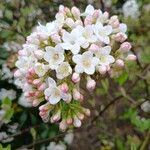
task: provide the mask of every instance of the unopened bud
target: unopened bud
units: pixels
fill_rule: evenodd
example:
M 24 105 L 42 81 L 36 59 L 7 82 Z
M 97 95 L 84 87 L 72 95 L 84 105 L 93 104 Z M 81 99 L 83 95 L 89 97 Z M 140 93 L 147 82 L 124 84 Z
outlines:
M 76 83 L 80 81 L 80 75 L 79 74 L 74 72 L 72 76 L 72 80 L 75 84 Z

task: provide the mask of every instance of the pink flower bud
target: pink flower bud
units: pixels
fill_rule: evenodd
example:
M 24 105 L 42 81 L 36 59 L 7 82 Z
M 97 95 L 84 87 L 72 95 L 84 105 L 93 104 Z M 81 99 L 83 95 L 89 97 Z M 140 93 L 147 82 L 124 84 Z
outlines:
M 121 44 L 120 48 L 122 51 L 123 52 L 128 52 L 131 48 L 131 44 L 129 42 L 125 42 Z
M 109 24 L 112 25 L 113 28 L 118 28 L 120 23 L 119 22 L 118 17 L 116 16 L 112 16 L 109 21 Z
M 84 25 L 91 25 L 93 21 L 93 20 L 92 16 L 87 16 L 84 21 Z
M 14 73 L 14 75 L 17 79 L 17 77 L 21 77 L 22 74 L 21 73 L 19 70 L 16 70 Z
M 99 50 L 99 46 L 98 46 L 95 44 L 91 44 L 90 49 L 89 47 L 89 51 L 90 51 L 94 53 L 98 51 Z
M 95 88 L 96 84 L 95 80 L 94 80 L 89 77 L 88 76 L 87 81 L 86 88 L 90 91 L 94 90 Z
M 90 110 L 85 108 L 84 111 L 85 115 L 89 117 L 91 113 Z
M 84 97 L 81 93 L 80 95 L 80 99 L 79 99 L 81 103 L 84 99 Z
M 27 79 L 27 83 L 32 84 L 33 82 L 33 80 L 31 79 Z
M 71 13 L 70 9 L 67 7 L 65 7 L 64 10 L 67 15 L 70 15 Z
M 109 13 L 108 12 L 104 12 L 103 15 L 104 20 L 107 20 L 109 17 Z
M 33 104 L 32 102 L 33 107 L 34 107 L 38 106 L 40 102 L 37 100 L 33 100 Z
M 135 61 L 137 57 L 133 54 L 129 54 L 126 59 L 131 61 Z
M 68 118 L 66 121 L 67 124 L 70 125 L 71 125 L 73 121 L 72 118 Z
M 125 41 L 127 39 L 127 35 L 125 33 L 121 32 L 117 33 L 114 37 L 114 38 L 117 42 L 121 42 L 121 43 Z
M 117 61 L 115 62 L 117 66 L 121 68 L 124 67 L 124 61 L 120 59 L 117 59 L 119 60 L 115 60 Z
M 33 91 L 32 91 L 28 92 L 28 93 L 30 97 L 34 97 L 35 96 L 35 92 Z
M 80 92 L 78 92 L 75 88 L 73 91 L 73 98 L 76 100 L 80 100 L 81 96 L 80 98 L 81 95 Z
M 41 91 L 36 91 L 35 94 L 36 98 L 37 97 L 41 95 Z
M 80 81 L 80 75 L 78 73 L 74 72 L 72 76 L 72 80 L 75 84 L 76 83 Z
M 82 123 L 81 124 L 81 120 L 76 117 L 74 117 L 73 125 L 76 127 L 80 127 Z
M 84 114 L 79 113 L 77 116 L 80 120 L 83 120 L 84 118 Z
M 30 75 L 34 75 L 35 73 L 35 72 L 34 68 L 30 68 L 28 71 L 28 72 Z
M 46 88 L 46 84 L 44 83 L 42 84 L 38 87 L 39 92 L 40 91 L 44 91 Z
M 41 79 L 34 79 L 33 82 L 34 85 L 37 85 L 41 84 Z
M 99 73 L 103 75 L 107 72 L 107 67 L 105 66 L 99 66 L 98 69 Z
M 59 35 L 58 34 L 55 34 L 51 35 L 51 37 L 52 41 L 56 43 L 57 44 L 61 42 L 61 39 Z
M 18 53 L 20 56 L 27 56 L 27 51 L 23 50 L 19 50 Z
M 71 12 L 76 20 L 79 19 L 80 19 L 80 10 L 76 7 L 72 7 Z
M 38 50 L 34 52 L 36 58 L 38 59 L 42 59 L 44 55 L 44 51 L 40 50 Z
M 59 125 L 59 129 L 63 132 L 66 130 L 67 126 L 67 124 L 65 120 L 62 120 Z
M 68 25 L 71 29 L 73 27 L 75 23 L 74 22 L 72 18 L 67 18 L 65 22 L 67 26 Z
M 67 93 L 69 89 L 67 83 L 63 83 L 60 87 L 60 90 L 65 93 Z
M 83 26 L 83 22 L 80 20 L 76 20 L 75 22 L 75 26 L 81 25 L 82 26 Z
M 99 10 L 95 10 L 92 16 L 94 18 L 92 19 L 97 19 L 99 16 Z
M 52 116 L 52 120 L 55 122 L 57 122 L 59 119 L 60 121 L 61 115 L 60 111 L 59 111 L 54 115 Z

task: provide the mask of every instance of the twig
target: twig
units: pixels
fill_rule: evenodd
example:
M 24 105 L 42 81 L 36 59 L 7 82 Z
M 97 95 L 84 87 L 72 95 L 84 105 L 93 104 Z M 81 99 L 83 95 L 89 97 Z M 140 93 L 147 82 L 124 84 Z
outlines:
M 147 150 L 147 147 L 149 143 L 150 139 L 150 129 L 142 145 L 141 146 L 140 150 Z
M 100 116 L 112 105 L 122 98 L 123 98 L 123 95 L 121 95 L 115 98 L 109 103 L 108 103 L 102 111 L 100 111 L 98 115 L 94 117 L 91 121 L 91 123 L 94 123 L 99 117 Z M 139 79 L 137 79 L 128 89 L 126 93 L 128 93 L 130 90 L 131 89 L 138 83 Z M 141 74 L 144 75 L 147 71 L 149 69 L 150 65 L 149 65 L 147 66 L 146 66 Z

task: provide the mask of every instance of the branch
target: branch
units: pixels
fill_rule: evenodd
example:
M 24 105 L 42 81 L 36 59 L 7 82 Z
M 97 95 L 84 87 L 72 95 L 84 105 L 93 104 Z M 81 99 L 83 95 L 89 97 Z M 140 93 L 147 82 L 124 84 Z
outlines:
M 140 149 L 141 150 L 147 150 L 147 147 L 149 143 L 150 139 L 150 129 L 149 131 Z

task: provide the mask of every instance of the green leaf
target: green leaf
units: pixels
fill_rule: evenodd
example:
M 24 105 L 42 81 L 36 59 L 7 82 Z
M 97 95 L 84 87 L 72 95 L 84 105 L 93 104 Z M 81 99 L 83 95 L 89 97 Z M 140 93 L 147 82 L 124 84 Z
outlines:
M 37 134 L 35 129 L 33 127 L 32 129 L 31 127 L 30 132 L 32 136 L 34 142 L 36 140 L 36 136 Z
M 12 102 L 7 96 L 6 98 L 2 100 L 2 107 L 6 106 L 10 106 L 11 108 Z
M 116 146 L 118 150 L 128 150 L 124 147 L 126 147 L 120 139 L 117 139 L 116 142 Z
M 123 85 L 128 79 L 128 73 L 127 72 L 123 72 L 116 80 L 117 83 L 119 83 L 119 85 Z

